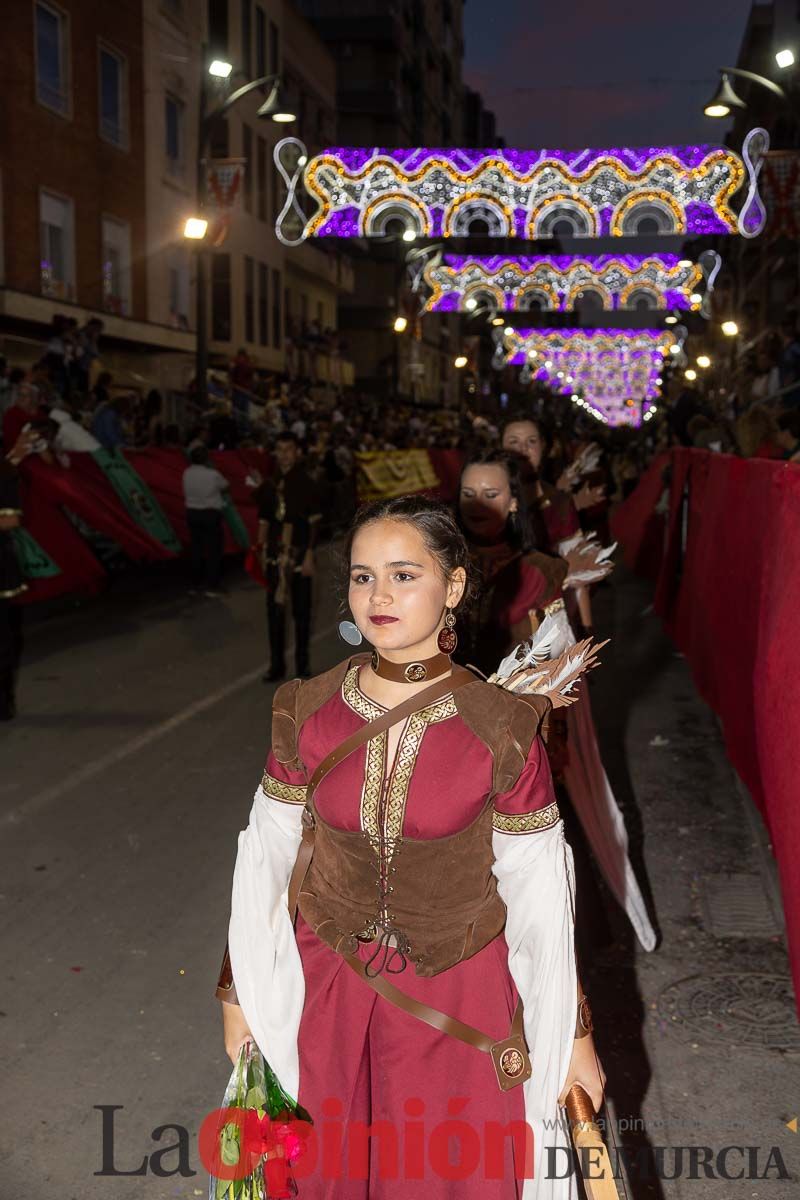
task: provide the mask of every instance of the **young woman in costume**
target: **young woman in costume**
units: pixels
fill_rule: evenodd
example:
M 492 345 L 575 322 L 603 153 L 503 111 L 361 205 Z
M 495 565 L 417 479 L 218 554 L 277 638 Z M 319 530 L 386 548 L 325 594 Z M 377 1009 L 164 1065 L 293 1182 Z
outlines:
M 498 452 L 478 453 L 464 463 L 460 483 L 457 514 L 484 582 L 478 600 L 462 623 L 468 631 L 465 649 L 458 648 L 461 661 L 474 664 L 487 675 L 549 615 L 559 629 L 550 652 L 553 658 L 575 643 L 565 603 L 561 589 L 568 571 L 565 560 L 521 549 L 530 546 L 535 534 L 526 525 L 525 493 L 517 473 L 518 458 Z M 656 937 L 628 855 L 628 840 L 624 821 L 601 761 L 586 684 L 581 685 L 579 701 L 554 716 L 548 745 L 553 770 L 562 778 L 586 842 L 609 887 L 628 916 L 644 949 L 654 949 Z M 588 863 L 583 875 L 586 904 L 584 911 L 597 914 L 601 908 L 596 887 L 591 884 Z M 583 841 L 570 812 L 565 813 L 573 846 Z M 551 509 L 539 509 L 542 516 Z
M 556 487 L 544 478 L 544 464 L 548 449 L 548 437 L 542 424 L 533 418 L 522 417 L 508 421 L 502 432 L 502 449 L 519 460 L 523 494 L 530 516 L 533 533 L 539 549 L 552 554 L 559 554 L 559 545 L 580 532 L 580 519 L 572 495 Z M 570 614 L 579 636 L 589 636 L 594 631 L 590 595 L 587 588 L 579 587 L 574 590 L 575 611 Z
M 576 967 L 573 933 L 573 869 L 539 728 L 547 700 L 515 696 L 452 664 L 453 618 L 471 589 L 469 550 L 448 508 L 416 496 L 367 505 L 356 517 L 347 543 L 351 642 L 360 634 L 375 648 L 307 681 L 291 680 L 274 694 L 271 748 L 246 829 L 239 836 L 228 944 L 220 981 L 226 1051 L 234 1061 L 244 1040 L 253 1038 L 287 1089 L 321 1125 L 337 1120 L 342 1127 L 344 1179 L 319 1168 L 299 1183 L 302 1199 L 401 1200 L 423 1193 L 427 1200 L 573 1200 L 575 1177 L 556 1178 L 568 1144 L 558 1105 L 577 1081 L 599 1107 L 604 1078 L 595 1054 Z M 396 1172 L 381 1170 L 380 1138 L 371 1138 L 365 1179 L 346 1176 L 354 1122 L 383 1123 L 401 1144 Z M 534 1179 L 521 1180 L 524 1154 L 517 1138 L 503 1138 L 501 1178 L 486 1172 L 483 1140 L 492 1123 L 526 1122 L 532 1128 Z M 406 1133 L 412 1121 L 423 1124 L 426 1139 L 409 1172 Z M 465 1162 L 480 1141 L 479 1160 L 467 1174 L 442 1168 L 441 1154 L 456 1164 Z M 533 1072 L 527 1078 L 523 1026 Z
M 548 606 L 562 597 L 562 589 L 567 573 L 567 564 L 564 559 L 540 552 L 535 548 L 517 458 L 498 450 L 480 451 L 467 459 L 460 477 L 458 499 L 458 519 L 466 537 L 479 586 L 477 598 L 459 623 L 459 660 L 474 665 L 488 676 L 515 646 L 528 638 Z

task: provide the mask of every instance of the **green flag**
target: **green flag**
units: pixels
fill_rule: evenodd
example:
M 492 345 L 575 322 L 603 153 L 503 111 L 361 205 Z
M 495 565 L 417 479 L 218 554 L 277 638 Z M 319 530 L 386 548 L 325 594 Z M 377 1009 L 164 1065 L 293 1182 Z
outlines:
M 61 574 L 61 570 L 32 536 L 23 527 L 18 527 L 11 530 L 21 571 L 24 577 L 30 579 L 50 578 Z
M 181 553 L 181 545 L 170 523 L 155 497 L 142 479 L 121 452 L 101 448 L 93 452 L 92 456 L 106 477 L 131 517 L 156 541 L 174 553 Z
M 250 538 L 245 524 L 230 496 L 226 493 L 223 510 L 223 516 L 227 523 L 235 540 L 239 546 L 246 550 L 250 549 Z

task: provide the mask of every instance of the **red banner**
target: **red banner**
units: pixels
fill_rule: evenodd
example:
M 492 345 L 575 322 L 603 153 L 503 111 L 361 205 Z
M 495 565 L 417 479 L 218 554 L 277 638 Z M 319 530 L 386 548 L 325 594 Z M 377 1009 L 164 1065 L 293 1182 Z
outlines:
M 73 514 L 90 530 L 114 541 L 133 561 L 156 561 L 174 557 L 174 553 L 155 537 L 128 509 L 91 453 L 69 453 L 67 467 L 55 462 L 51 465 L 35 457 L 26 460 L 22 469 L 23 527 L 59 569 L 59 573 L 27 580 L 28 588 L 19 601 L 28 604 L 70 592 L 89 593 L 102 589 L 107 574 L 69 516 Z M 264 479 L 271 469 L 267 453 L 254 450 L 216 452 L 211 455 L 213 465 L 229 480 L 233 511 L 225 525 L 225 553 L 236 553 L 246 549 L 245 542 L 255 540 L 258 519 L 254 488 L 245 481 L 254 470 Z M 189 462 L 183 449 L 150 449 L 126 452 L 127 460 L 152 494 L 182 546 L 189 546 L 189 534 L 185 516 L 182 476 Z
M 657 503 L 652 475 L 664 467 L 655 463 L 636 490 L 619 508 L 614 519 L 615 536 L 631 538 L 625 549 L 628 562 L 660 562 L 656 593 L 658 610 L 668 630 L 687 659 L 699 692 L 720 717 L 728 756 L 759 807 L 769 830 L 779 869 L 796 992 L 800 999 L 800 803 L 800 625 L 796 617 L 800 592 L 800 466 L 767 460 L 747 460 L 695 450 L 679 449 L 670 453 L 671 486 L 666 538 L 648 553 L 644 543 L 657 527 L 647 518 L 647 502 Z

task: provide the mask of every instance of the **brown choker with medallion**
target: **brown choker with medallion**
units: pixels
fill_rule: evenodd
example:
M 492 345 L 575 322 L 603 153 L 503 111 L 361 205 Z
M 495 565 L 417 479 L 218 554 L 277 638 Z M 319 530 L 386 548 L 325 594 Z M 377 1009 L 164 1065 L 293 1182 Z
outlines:
M 373 650 L 370 664 L 374 673 L 382 678 L 395 682 L 414 684 L 439 677 L 451 669 L 452 665 L 449 654 L 439 653 L 428 658 L 404 663 L 394 663 L 381 656 L 377 650 Z

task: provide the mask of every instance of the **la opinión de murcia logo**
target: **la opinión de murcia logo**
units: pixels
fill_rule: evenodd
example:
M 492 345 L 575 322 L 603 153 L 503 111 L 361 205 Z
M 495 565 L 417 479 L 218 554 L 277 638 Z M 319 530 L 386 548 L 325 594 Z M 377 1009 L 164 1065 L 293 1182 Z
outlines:
M 291 1171 L 297 1181 L 317 1175 L 329 1180 L 370 1179 L 370 1158 L 376 1155 L 379 1179 L 419 1181 L 433 1176 L 455 1182 L 471 1179 L 533 1178 L 534 1132 L 526 1122 L 471 1122 L 465 1115 L 468 1097 L 450 1100 L 447 1118 L 430 1126 L 424 1119 L 425 1101 L 411 1098 L 404 1102 L 404 1121 L 377 1120 L 371 1123 L 342 1119 L 343 1104 L 332 1097 L 321 1104 L 322 1119 L 313 1125 L 302 1121 L 274 1122 L 249 1110 L 219 1108 L 207 1113 L 198 1132 L 198 1154 L 204 1171 L 222 1180 L 247 1177 L 261 1158 L 291 1160 Z M 644 1180 L 734 1180 L 791 1179 L 779 1146 L 728 1145 L 716 1148 L 696 1144 L 679 1146 L 655 1145 L 609 1148 L 613 1176 Z M 102 1168 L 93 1174 L 102 1177 L 146 1176 L 191 1178 L 199 1173 L 191 1164 L 191 1135 L 187 1127 L 174 1121 L 155 1126 L 149 1138 L 160 1145 L 133 1167 L 118 1165 L 115 1147 L 116 1115 L 124 1105 L 94 1105 L 101 1116 Z M 602 1176 L 596 1149 L 577 1151 L 563 1144 L 545 1145 L 541 1165 L 547 1178 L 567 1178 L 579 1168 L 586 1180 Z M 235 1164 L 225 1162 L 219 1131 L 236 1123 L 241 1151 Z M 551 1131 L 560 1122 L 544 1122 Z M 169 1144 L 162 1144 L 169 1133 L 173 1135 Z

